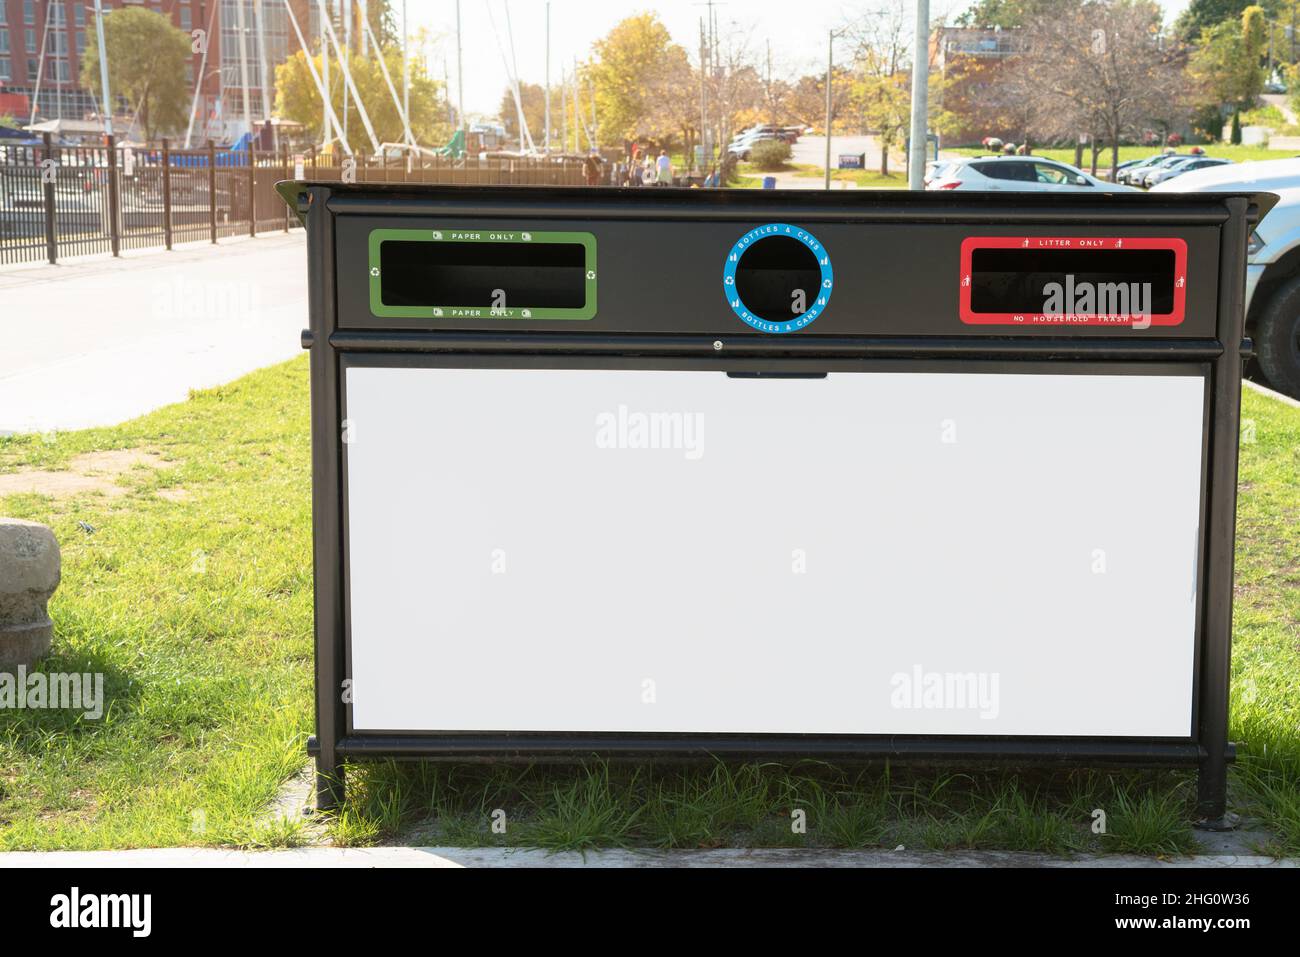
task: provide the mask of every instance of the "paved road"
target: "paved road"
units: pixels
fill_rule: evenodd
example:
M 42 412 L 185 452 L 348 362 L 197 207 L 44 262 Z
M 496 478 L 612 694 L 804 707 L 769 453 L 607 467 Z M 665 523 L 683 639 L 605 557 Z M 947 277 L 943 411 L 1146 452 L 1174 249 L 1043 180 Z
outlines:
M 196 243 L 171 252 L 147 251 L 116 259 L 99 257 L 65 265 L 12 268 L 0 272 L 0 433 L 63 430 L 117 423 L 186 397 L 190 388 L 208 388 L 299 353 L 299 333 L 307 324 L 305 240 L 302 231 L 250 239 L 228 240 L 217 246 Z

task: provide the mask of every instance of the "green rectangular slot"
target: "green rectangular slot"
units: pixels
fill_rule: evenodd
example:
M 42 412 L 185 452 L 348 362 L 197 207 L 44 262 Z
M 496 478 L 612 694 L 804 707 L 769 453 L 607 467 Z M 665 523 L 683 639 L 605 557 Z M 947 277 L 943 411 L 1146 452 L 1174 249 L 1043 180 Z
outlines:
M 446 319 L 590 320 L 596 314 L 596 240 L 590 232 L 444 228 L 440 229 L 374 229 L 369 234 L 369 283 L 371 312 L 378 317 Z

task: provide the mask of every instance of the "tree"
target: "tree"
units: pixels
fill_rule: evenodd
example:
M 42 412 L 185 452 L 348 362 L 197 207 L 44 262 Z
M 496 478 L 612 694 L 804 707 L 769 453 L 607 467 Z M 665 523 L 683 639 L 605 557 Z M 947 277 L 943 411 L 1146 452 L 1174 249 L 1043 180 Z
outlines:
M 1061 0 L 979 0 L 956 19 L 955 24 L 962 27 L 1011 29 L 1022 27 L 1031 18 L 1048 13 L 1052 7 L 1059 7 Z
M 698 118 L 697 84 L 685 49 L 673 42 L 667 29 L 654 13 L 644 13 L 627 18 L 615 25 L 607 35 L 594 44 L 595 60 L 584 69 L 583 78 L 594 85 L 598 128 L 605 139 L 645 139 L 658 144 L 666 144 L 694 127 L 682 128 L 692 115 Z
M 1239 21 L 1246 8 L 1252 4 L 1252 0 L 1191 0 L 1187 7 L 1179 17 L 1175 25 L 1176 34 L 1185 42 L 1194 43 L 1202 36 L 1205 30 L 1214 28 L 1227 21 Z M 1273 18 L 1277 16 L 1282 6 L 1282 0 L 1260 0 L 1260 4 L 1269 18 Z
M 825 73 L 817 73 L 800 77 L 791 88 L 783 103 L 784 114 L 793 118 L 802 126 L 824 127 L 826 106 Z M 832 79 L 832 123 L 838 130 L 847 130 L 847 124 L 858 125 L 851 109 L 853 95 L 854 77 L 849 67 L 840 65 L 833 68 Z
M 300 50 L 276 68 L 276 115 L 303 124 L 311 135 L 321 136 L 323 101 L 307 67 L 306 55 Z M 427 75 L 423 57 L 412 57 L 408 65 L 409 77 L 410 123 L 416 140 L 426 145 L 443 143 L 451 134 L 442 84 Z M 349 68 L 380 142 L 400 142 L 403 135 L 401 118 L 376 58 L 354 55 L 349 57 Z M 336 115 L 342 117 L 346 89 L 342 73 L 331 58 L 331 101 Z M 371 145 L 360 118 L 354 111 L 348 129 L 349 146 L 355 151 L 370 151 Z M 402 66 L 400 48 L 390 46 L 384 50 L 384 61 L 400 99 Z M 313 61 L 317 75 L 321 76 L 322 64 L 319 55 Z
M 1049 129 L 1066 125 L 1112 147 L 1112 176 L 1117 165 L 1120 139 L 1140 133 L 1144 127 L 1155 122 L 1165 125 L 1182 109 L 1183 78 L 1181 49 L 1162 42 L 1162 13 L 1155 0 L 1088 0 L 1079 6 L 1029 18 L 1024 28 L 1024 62 L 1036 68 L 1033 86 L 1022 93 L 1035 99 L 1037 112 Z
M 120 8 L 104 16 L 105 42 L 109 67 L 110 93 L 125 98 L 137 112 L 147 140 L 152 140 L 155 132 L 175 130 L 184 125 L 188 117 L 189 99 L 186 80 L 186 64 L 191 62 L 191 37 L 171 25 L 161 14 L 138 8 Z M 89 25 L 86 46 L 81 61 L 81 84 L 95 93 L 97 102 L 103 102 L 96 23 L 92 19 Z
M 520 82 L 520 99 L 523 109 L 524 119 L 535 142 L 540 145 L 544 138 L 545 116 L 545 89 L 541 85 Z M 502 96 L 499 118 L 508 135 L 517 138 L 523 144 L 522 131 L 518 129 L 516 105 L 512 89 L 507 87 Z M 553 121 L 559 117 L 556 113 Z
M 1230 107 L 1235 117 L 1240 110 L 1252 106 L 1263 88 L 1264 78 L 1261 57 L 1267 40 L 1263 10 L 1258 6 L 1247 6 L 1238 19 L 1229 19 L 1203 30 L 1189 66 L 1189 73 L 1196 83 L 1205 106 L 1215 108 Z

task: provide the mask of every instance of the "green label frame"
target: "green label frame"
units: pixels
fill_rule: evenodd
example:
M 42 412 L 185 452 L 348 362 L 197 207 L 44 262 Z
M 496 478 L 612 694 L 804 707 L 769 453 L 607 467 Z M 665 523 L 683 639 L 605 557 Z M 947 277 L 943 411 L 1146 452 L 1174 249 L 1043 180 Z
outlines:
M 397 318 L 468 318 L 534 320 L 591 320 L 597 313 L 597 293 L 596 238 L 592 233 L 576 231 L 535 231 L 523 229 L 405 229 L 384 228 L 370 230 L 368 244 L 370 309 L 374 316 Z M 391 240 L 436 243 L 440 242 L 471 243 L 550 243 L 581 244 L 584 248 L 584 305 L 577 309 L 522 306 L 499 307 L 433 306 L 406 306 L 386 305 L 382 300 L 380 249 L 382 242 Z

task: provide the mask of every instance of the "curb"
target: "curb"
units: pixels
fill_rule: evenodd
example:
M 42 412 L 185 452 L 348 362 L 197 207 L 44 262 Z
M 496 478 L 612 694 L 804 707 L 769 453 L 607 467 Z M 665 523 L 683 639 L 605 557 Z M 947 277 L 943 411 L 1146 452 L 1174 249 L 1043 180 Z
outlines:
M 308 847 L 265 851 L 206 848 L 173 848 L 78 852 L 74 851 L 0 853 L 0 869 L 13 868 L 407 868 L 528 867 L 557 868 L 775 868 L 1100 868 L 1104 869 L 1261 868 L 1300 868 L 1300 859 L 1242 855 L 1200 855 L 1164 859 L 1129 855 L 1081 855 L 1070 858 L 1023 852 L 979 851 L 946 852 L 918 851 L 782 849 L 741 849 L 646 851 L 613 849 L 581 852 L 555 852 L 518 848 L 382 847 L 362 848 Z

